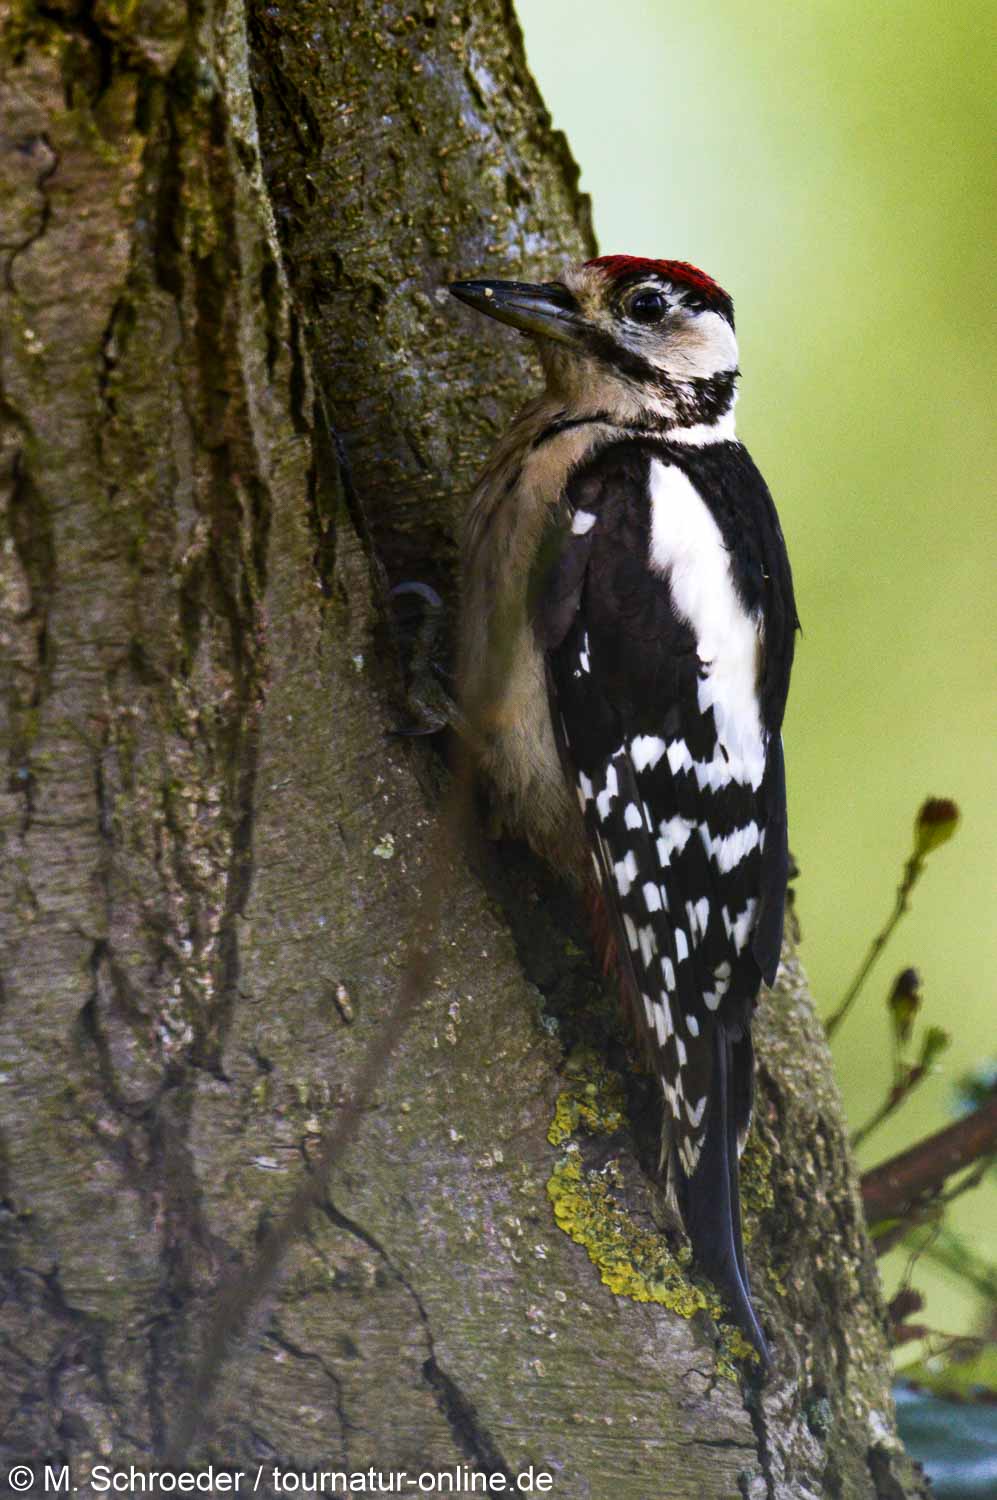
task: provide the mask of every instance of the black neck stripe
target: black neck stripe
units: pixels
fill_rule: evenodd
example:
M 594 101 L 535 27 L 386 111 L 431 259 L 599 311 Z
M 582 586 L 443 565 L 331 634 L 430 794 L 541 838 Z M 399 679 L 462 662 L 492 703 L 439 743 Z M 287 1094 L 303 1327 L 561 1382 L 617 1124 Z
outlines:
M 531 444 L 531 450 L 536 450 L 562 432 L 590 424 L 594 425 L 605 424 L 612 426 L 618 426 L 610 414 L 605 412 L 598 412 L 594 414 L 573 418 L 566 417 L 557 419 L 544 428 Z

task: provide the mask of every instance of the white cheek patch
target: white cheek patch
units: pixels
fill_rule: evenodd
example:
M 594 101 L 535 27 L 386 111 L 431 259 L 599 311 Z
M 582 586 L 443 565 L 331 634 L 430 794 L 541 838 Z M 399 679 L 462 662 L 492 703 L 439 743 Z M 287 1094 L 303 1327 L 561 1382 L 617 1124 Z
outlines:
M 718 313 L 711 311 L 693 312 L 685 309 L 683 327 L 670 337 L 662 365 L 668 373 L 680 379 L 707 378 L 724 372 L 736 370 L 738 361 L 737 343 L 733 330 L 727 320 Z
M 726 371 L 736 371 L 738 363 L 738 348 L 733 328 L 726 318 L 716 311 L 686 306 L 682 298 L 669 297 L 669 316 L 665 326 L 638 326 L 631 322 L 620 323 L 610 315 L 596 318 L 602 329 L 634 355 L 647 360 L 681 379 L 706 377 Z

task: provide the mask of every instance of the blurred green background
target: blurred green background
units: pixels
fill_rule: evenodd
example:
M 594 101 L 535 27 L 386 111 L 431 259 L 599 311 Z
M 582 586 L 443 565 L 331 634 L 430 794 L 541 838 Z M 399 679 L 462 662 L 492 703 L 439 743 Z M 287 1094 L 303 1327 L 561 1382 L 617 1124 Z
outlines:
M 989 421 L 995 346 L 988 284 L 993 12 L 978 0 L 942 7 L 920 0 L 875 7 L 855 0 L 762 4 L 732 0 L 696 8 L 657 0 L 516 0 L 531 67 L 582 168 L 602 251 L 689 259 L 716 277 L 735 297 L 743 379 L 738 427 L 777 498 L 793 562 L 803 627 L 786 730 L 792 846 L 802 872 L 798 888 L 804 959 L 822 1015 L 830 1014 L 891 905 L 918 806 L 927 794 L 955 797 L 964 812 L 957 838 L 931 857 L 907 918 L 833 1047 L 851 1127 L 860 1126 L 882 1102 L 891 1076 L 892 1046 L 884 1001 L 894 974 L 911 963 L 921 971 L 926 999 L 919 1025 L 940 1024 L 953 1034 L 952 1048 L 902 1112 L 869 1139 L 860 1158 L 868 1166 L 951 1120 L 957 1077 L 993 1057 L 997 940 L 991 918 L 997 823 L 991 777 L 996 664 L 991 637 L 994 447 Z M 984 1308 L 966 1286 L 920 1261 L 913 1282 L 928 1295 L 926 1321 L 944 1331 L 979 1331 Z M 989 1256 L 997 1224 L 997 1194 L 986 1186 L 954 1205 L 949 1223 Z M 908 1257 L 900 1250 L 881 1263 L 888 1295 L 895 1289 Z

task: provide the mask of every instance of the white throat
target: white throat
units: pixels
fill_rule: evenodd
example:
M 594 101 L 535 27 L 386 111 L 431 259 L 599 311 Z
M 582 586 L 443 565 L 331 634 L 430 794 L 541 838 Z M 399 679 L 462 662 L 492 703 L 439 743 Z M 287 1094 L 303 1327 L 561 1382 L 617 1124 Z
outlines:
M 667 435 L 671 442 L 700 446 L 716 443 L 737 441 L 734 410 L 732 406 L 711 424 L 702 423 L 684 427 L 678 426 L 669 429 Z

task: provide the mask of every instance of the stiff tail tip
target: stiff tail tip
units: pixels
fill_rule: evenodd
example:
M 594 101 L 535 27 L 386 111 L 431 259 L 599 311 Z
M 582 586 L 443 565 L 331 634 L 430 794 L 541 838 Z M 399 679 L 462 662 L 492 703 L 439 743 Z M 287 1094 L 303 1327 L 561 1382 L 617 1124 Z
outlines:
M 716 1025 L 714 1037 L 714 1064 L 707 1125 L 693 1173 L 687 1174 L 674 1147 L 669 1152 L 669 1190 L 676 1203 L 692 1246 L 695 1264 L 728 1302 L 735 1321 L 755 1350 L 766 1373 L 772 1369 L 772 1355 L 753 1305 L 742 1241 L 739 1184 L 738 1124 L 731 1104 L 731 1040 L 723 1024 Z

